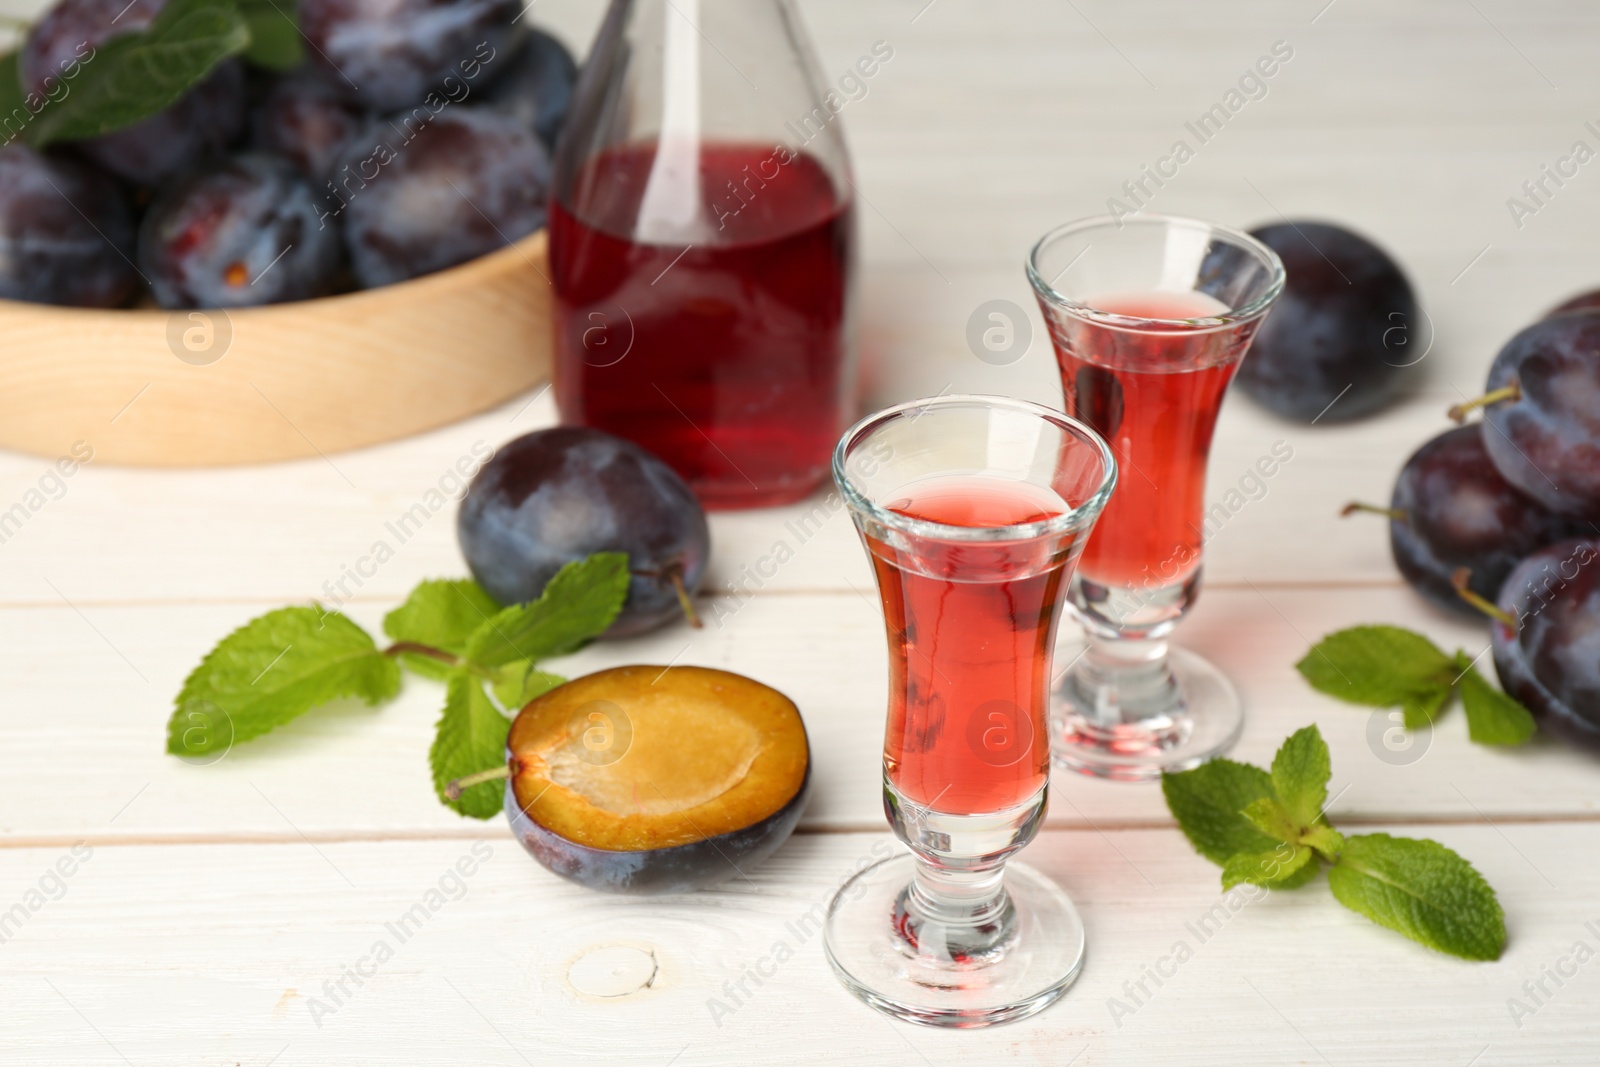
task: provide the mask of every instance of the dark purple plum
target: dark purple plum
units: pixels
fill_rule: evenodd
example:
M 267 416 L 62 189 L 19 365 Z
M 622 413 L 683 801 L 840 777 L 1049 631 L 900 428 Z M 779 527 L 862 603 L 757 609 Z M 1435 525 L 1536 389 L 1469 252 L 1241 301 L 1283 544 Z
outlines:
M 547 149 L 553 151 L 567 114 L 577 73 L 577 66 L 570 52 L 560 41 L 536 29 L 530 29 L 500 70 L 488 93 L 489 105 L 512 116 L 538 136 Z
M 416 124 L 410 114 L 376 124 L 351 143 L 332 179 L 345 203 L 331 202 L 330 207 L 343 214 L 347 244 L 356 278 L 367 289 L 391 284 L 464 262 L 503 247 L 544 225 L 550 169 L 549 155 L 534 135 L 508 116 L 481 109 L 451 108 Z
M 496 600 L 505 605 L 534 600 L 561 566 L 599 552 L 626 552 L 633 577 L 625 606 L 605 636 L 618 637 L 645 632 L 683 614 L 704 573 L 711 547 L 705 514 L 689 486 L 661 460 L 633 443 L 584 427 L 558 427 L 530 433 L 503 446 L 474 478 L 458 512 L 458 538 L 473 578 Z
M 1391 550 L 1397 566 L 1409 584 L 1435 604 L 1456 611 L 1474 610 L 1459 596 L 1453 580 L 1457 569 L 1466 568 L 1471 572 L 1470 589 L 1486 599 L 1494 599 L 1512 568 L 1532 551 L 1580 532 L 1571 519 L 1555 515 L 1505 481 L 1489 458 L 1478 424 L 1449 430 L 1427 442 L 1408 459 L 1398 476 L 1388 510 L 1353 504 L 1345 509 L 1381 511 L 1390 517 Z
M 309 298 L 325 294 L 336 279 L 342 259 L 338 228 L 320 221 L 318 202 L 307 180 L 288 161 L 262 154 L 246 154 L 230 159 L 192 175 L 158 198 L 144 219 L 140 234 L 139 261 L 158 303 L 167 308 L 252 306 Z
M 226 150 L 241 133 L 245 116 L 245 80 L 242 65 L 229 60 L 167 110 L 126 127 L 79 143 L 80 150 L 94 162 L 128 181 L 151 187 L 192 168 L 208 155 Z M 146 29 L 165 5 L 163 0 L 60 0 L 30 30 L 19 53 L 19 72 L 24 89 L 50 95 L 52 79 L 69 85 L 85 62 L 92 62 L 93 52 L 117 36 Z
M 1586 313 L 1600 309 L 1600 290 L 1590 290 L 1572 297 L 1547 311 L 1542 318 L 1549 319 L 1566 315 Z
M 283 156 L 320 187 L 333 171 L 345 147 L 370 125 L 371 117 L 363 108 L 351 102 L 322 79 L 301 73 L 281 79 L 272 86 L 252 114 L 252 144 L 255 149 Z
M 432 92 L 444 92 L 444 80 L 502 61 L 512 45 L 513 25 L 520 6 L 515 0 L 301 0 L 299 11 L 301 29 L 311 46 L 311 59 L 325 79 L 358 102 L 375 111 L 393 111 L 422 103 Z
M 122 189 L 111 179 L 76 159 L 40 154 L 18 142 L 0 149 L 0 298 L 95 308 L 125 304 L 140 282 L 133 261 L 135 230 L 133 218 Z
M 1494 620 L 1491 632 L 1496 669 L 1504 690 L 1525 705 L 1551 734 L 1600 750 L 1600 540 L 1579 538 L 1550 545 L 1529 556 L 1512 571 L 1498 596 L 1498 606 L 1504 617 Z
M 1473 408 L 1484 408 L 1484 438 L 1490 457 L 1506 480 L 1556 513 L 1600 519 L 1600 315 L 1566 314 L 1537 322 L 1518 333 L 1501 349 L 1490 369 L 1485 395 L 1451 409 L 1451 416 L 1461 422 Z
M 1385 251 L 1362 236 L 1336 225 L 1305 221 L 1267 225 L 1250 232 L 1280 255 L 1286 271 L 1285 290 L 1261 326 L 1236 378 L 1237 385 L 1251 398 L 1281 416 L 1299 421 L 1344 421 L 1372 413 L 1389 403 L 1410 380 L 1409 370 L 1425 353 L 1429 331 L 1404 273 Z

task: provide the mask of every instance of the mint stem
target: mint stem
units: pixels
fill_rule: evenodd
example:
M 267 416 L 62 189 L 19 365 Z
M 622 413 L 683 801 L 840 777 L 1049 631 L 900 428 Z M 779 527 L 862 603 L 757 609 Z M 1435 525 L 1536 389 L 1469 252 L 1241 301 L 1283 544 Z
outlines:
M 458 800 L 463 792 L 468 788 L 491 781 L 509 779 L 515 770 L 513 763 L 508 763 L 453 780 L 447 784 L 445 792 L 450 801 Z
M 459 666 L 462 662 L 458 656 L 443 650 L 416 642 L 402 641 L 391 645 L 383 651 L 386 656 L 394 657 L 404 654 L 412 654 L 425 656 L 439 661 L 451 666 Z
M 436 660 L 452 667 L 461 667 L 471 674 L 486 681 L 493 682 L 500 679 L 496 672 L 444 650 L 417 642 L 401 641 L 391 644 L 383 653 L 391 658 L 406 654 L 422 656 Z

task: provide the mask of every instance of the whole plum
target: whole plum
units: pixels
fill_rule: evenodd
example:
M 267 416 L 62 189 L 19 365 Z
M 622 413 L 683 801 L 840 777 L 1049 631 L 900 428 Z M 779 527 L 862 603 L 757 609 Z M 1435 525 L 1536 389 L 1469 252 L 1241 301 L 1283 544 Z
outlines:
M 350 101 L 321 78 L 299 74 L 276 81 L 252 114 L 252 144 L 255 149 L 283 156 L 319 185 L 331 174 L 345 147 L 370 124 L 371 118 L 365 110 Z
M 258 153 L 238 156 L 192 175 L 153 203 L 142 225 L 138 258 L 157 301 L 166 308 L 252 306 L 313 297 L 327 293 L 337 275 L 342 256 L 338 229 L 320 222 L 317 201 L 306 179 L 287 161 Z
M 1506 480 L 1556 513 L 1600 519 L 1600 315 L 1564 314 L 1537 322 L 1515 335 L 1499 352 L 1490 368 L 1485 395 L 1451 408 L 1451 416 L 1461 422 L 1472 409 L 1484 410 L 1484 439 L 1490 457 Z
M 490 88 L 487 99 L 492 107 L 511 115 L 538 136 L 547 149 L 553 152 L 558 136 L 566 118 L 577 73 L 577 66 L 570 52 L 560 41 L 536 29 L 530 29 L 505 64 Z
M 1546 729 L 1566 740 L 1600 749 L 1600 540 L 1581 538 L 1555 543 L 1529 556 L 1510 573 L 1498 597 L 1499 616 L 1492 625 L 1491 634 L 1496 671 L 1506 692 L 1524 704 Z
M 495 599 L 504 605 L 534 600 L 561 566 L 600 551 L 626 552 L 633 577 L 623 610 L 605 636 L 625 636 L 650 630 L 685 612 L 694 622 L 689 600 L 702 578 L 710 553 L 709 529 L 702 507 L 685 482 L 661 460 L 634 444 L 590 428 L 563 426 L 530 433 L 503 446 L 474 478 L 458 512 L 458 538 L 473 578 Z
M 373 127 L 350 143 L 333 180 L 347 201 L 333 210 L 342 212 L 351 263 L 359 283 L 369 288 L 391 284 L 458 264 L 505 246 L 544 225 L 551 160 L 535 136 L 512 118 L 495 112 L 458 107 L 443 111 L 414 128 L 405 115 Z
M 1285 290 L 1260 328 L 1235 380 L 1244 392 L 1271 411 L 1296 421 L 1344 421 L 1368 414 L 1386 405 L 1408 383 L 1407 369 L 1421 358 L 1419 309 L 1406 276 L 1384 250 L 1356 233 L 1328 223 L 1286 222 L 1254 229 L 1251 234 L 1273 249 L 1285 263 Z
M 451 74 L 502 57 L 512 45 L 513 25 L 520 6 L 515 0 L 302 0 L 299 8 L 301 29 L 311 46 L 312 59 L 328 82 L 373 111 L 392 111 L 420 103 Z
M 55 304 L 92 307 L 112 307 L 126 302 L 138 286 L 138 273 L 133 264 L 135 231 L 132 215 L 121 188 L 114 181 L 80 161 L 52 154 L 44 156 L 18 142 L 0 148 L 0 298 Z
M 1600 310 L 1600 290 L 1589 290 L 1574 296 L 1547 311 L 1542 317 L 1546 319 L 1572 314 L 1580 314 Z
M 1378 510 L 1390 516 L 1391 550 L 1399 571 L 1416 590 L 1439 606 L 1458 611 L 1473 610 L 1458 594 L 1453 578 L 1461 567 L 1470 570 L 1470 588 L 1481 597 L 1494 599 L 1513 567 L 1531 552 L 1579 532 L 1574 521 L 1556 515 L 1510 485 L 1490 461 L 1479 425 L 1452 428 L 1424 444 L 1407 461 L 1398 476 L 1388 510 L 1352 504 L 1345 510 Z

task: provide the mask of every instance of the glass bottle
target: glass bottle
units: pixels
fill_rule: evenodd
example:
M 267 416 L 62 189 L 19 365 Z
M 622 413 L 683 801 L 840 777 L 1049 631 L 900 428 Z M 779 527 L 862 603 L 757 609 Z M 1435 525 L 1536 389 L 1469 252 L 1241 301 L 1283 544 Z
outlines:
M 851 412 L 855 372 L 850 342 L 855 242 L 853 185 L 838 116 L 845 98 L 826 89 L 790 0 L 613 0 L 583 73 L 557 153 L 550 222 L 550 252 L 555 299 L 555 391 L 562 422 L 594 427 L 635 441 L 673 465 L 711 508 L 757 507 L 800 499 L 826 477 L 832 447 Z

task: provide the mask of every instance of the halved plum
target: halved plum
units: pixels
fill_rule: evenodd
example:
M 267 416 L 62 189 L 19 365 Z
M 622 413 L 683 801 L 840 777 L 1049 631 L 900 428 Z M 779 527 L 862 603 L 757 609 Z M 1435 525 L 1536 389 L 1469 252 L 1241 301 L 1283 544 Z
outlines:
M 512 774 L 506 790 L 506 812 L 514 833 L 532 856 L 552 872 L 592 889 L 639 895 L 680 893 L 726 881 L 764 859 L 786 840 L 800 819 L 810 791 L 809 743 L 797 706 L 780 692 L 738 674 L 701 667 L 624 666 L 578 678 L 530 702 L 515 719 L 507 741 Z

